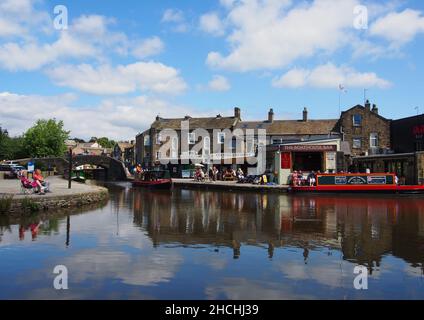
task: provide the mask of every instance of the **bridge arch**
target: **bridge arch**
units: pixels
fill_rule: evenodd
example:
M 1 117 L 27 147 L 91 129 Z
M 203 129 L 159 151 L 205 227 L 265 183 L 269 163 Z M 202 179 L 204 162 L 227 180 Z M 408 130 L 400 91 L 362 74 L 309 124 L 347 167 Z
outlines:
M 75 155 L 72 160 L 73 168 L 83 165 L 87 164 L 92 165 L 99 166 L 106 169 L 106 179 L 112 181 L 127 180 L 126 170 L 123 162 L 108 156 L 84 155 Z M 58 173 L 63 174 L 67 173 L 69 165 L 68 159 L 57 157 L 52 158 L 38 158 L 32 159 L 37 164 L 42 165 L 45 167 L 56 167 Z M 31 159 L 22 159 L 27 161 L 21 161 L 22 165 L 28 163 Z
M 126 180 L 127 178 L 126 172 L 124 164 L 120 161 L 111 157 L 107 156 L 87 155 L 77 155 L 73 157 L 73 166 L 76 167 L 87 164 L 99 166 L 107 170 L 107 174 L 106 179 L 115 181 L 118 180 Z

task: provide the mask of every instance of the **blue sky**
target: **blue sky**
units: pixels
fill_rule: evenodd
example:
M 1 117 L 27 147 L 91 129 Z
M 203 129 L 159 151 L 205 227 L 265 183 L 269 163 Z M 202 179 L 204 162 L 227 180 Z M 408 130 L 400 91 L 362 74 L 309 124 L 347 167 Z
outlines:
M 240 106 L 243 120 L 265 119 L 269 107 L 273 107 L 277 119 L 299 119 L 304 106 L 308 107 L 311 118 L 337 118 L 340 93 L 343 110 L 362 102 L 365 88 L 369 99 L 378 105 L 382 115 L 388 118 L 400 118 L 424 111 L 423 96 L 424 8 L 422 1 L 394 1 L 320 0 L 311 1 L 263 0 L 106 1 L 0 0 L 0 124 L 14 134 L 21 134 L 38 118 L 55 117 L 64 121 L 73 137 L 105 136 L 117 139 L 130 139 L 148 127 L 158 113 L 163 117 L 204 116 L 220 114 L 231 115 L 234 106 Z M 59 4 L 67 8 L 67 29 L 54 28 L 59 16 L 53 10 Z M 341 94 L 340 84 L 346 89 Z

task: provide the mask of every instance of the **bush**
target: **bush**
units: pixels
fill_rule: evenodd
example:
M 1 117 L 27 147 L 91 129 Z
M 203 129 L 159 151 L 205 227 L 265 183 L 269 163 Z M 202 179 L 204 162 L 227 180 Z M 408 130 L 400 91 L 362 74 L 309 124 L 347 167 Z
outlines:
M 38 203 L 27 197 L 26 197 L 22 200 L 21 204 L 22 210 L 27 213 L 27 212 L 32 213 L 37 212 L 40 210 L 40 206 Z
M 12 204 L 13 196 L 14 195 L 7 196 L 9 195 L 4 195 L 0 197 L 0 214 L 3 214 L 9 212 L 10 209 Z

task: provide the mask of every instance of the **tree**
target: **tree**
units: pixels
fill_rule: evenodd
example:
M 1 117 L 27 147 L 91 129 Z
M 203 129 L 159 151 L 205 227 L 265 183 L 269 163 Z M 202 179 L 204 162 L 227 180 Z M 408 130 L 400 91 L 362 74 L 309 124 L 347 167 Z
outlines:
M 0 126 L 0 160 L 6 160 L 26 158 L 27 156 L 23 146 L 23 137 L 10 137 L 7 130 L 3 130 Z
M 97 138 L 97 143 L 103 147 L 104 148 L 113 148 L 115 146 L 116 142 L 114 140 L 110 140 L 106 137 L 102 137 L 98 139 Z
M 83 139 L 78 138 L 74 137 L 76 138 L 70 139 L 76 142 L 77 143 L 85 143 L 85 140 Z
M 50 119 L 48 120 L 38 120 L 35 125 L 26 131 L 23 143 L 26 151 L 30 157 L 40 157 L 63 156 L 66 151 L 65 139 L 66 141 L 69 137 L 69 131 L 63 130 L 63 121 L 56 121 L 56 119 Z

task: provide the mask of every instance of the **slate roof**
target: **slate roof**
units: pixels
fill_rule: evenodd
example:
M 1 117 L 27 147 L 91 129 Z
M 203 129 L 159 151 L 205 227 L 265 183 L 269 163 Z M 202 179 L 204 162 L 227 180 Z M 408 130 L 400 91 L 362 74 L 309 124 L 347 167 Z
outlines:
M 158 130 L 169 129 L 181 129 L 181 121 L 189 121 L 189 129 L 203 128 L 207 130 L 210 129 L 216 129 L 231 128 L 235 126 L 239 119 L 235 117 L 205 117 L 203 118 L 180 118 L 170 119 L 162 118 L 156 119 L 153 123 L 151 127 Z
M 337 131 L 336 127 L 339 119 L 327 119 L 325 120 L 309 120 L 305 121 L 299 120 L 274 120 L 273 122 L 263 121 L 253 121 L 239 122 L 236 127 L 243 129 L 267 129 L 267 135 L 313 135 L 328 134 Z

